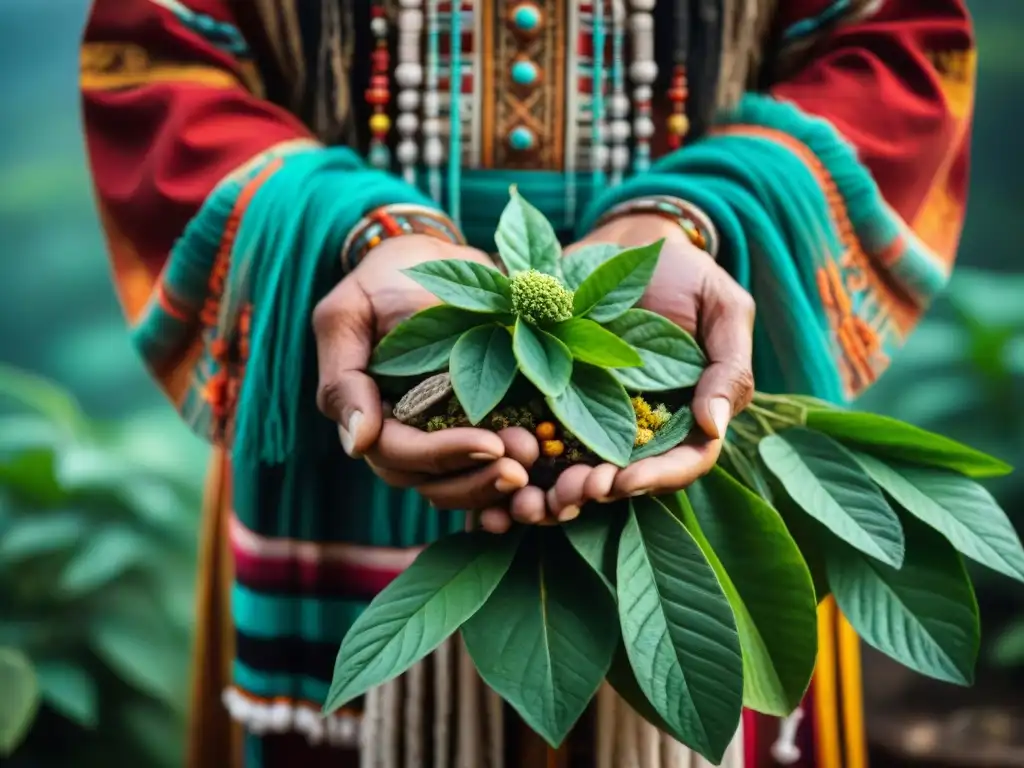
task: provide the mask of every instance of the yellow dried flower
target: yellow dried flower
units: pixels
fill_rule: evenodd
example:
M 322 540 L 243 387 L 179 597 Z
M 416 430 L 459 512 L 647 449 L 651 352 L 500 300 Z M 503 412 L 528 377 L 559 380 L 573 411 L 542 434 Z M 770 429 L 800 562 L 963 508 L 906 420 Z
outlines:
M 645 427 L 638 427 L 634 443 L 634 447 L 638 447 L 647 444 L 654 436 L 654 432 L 652 429 Z

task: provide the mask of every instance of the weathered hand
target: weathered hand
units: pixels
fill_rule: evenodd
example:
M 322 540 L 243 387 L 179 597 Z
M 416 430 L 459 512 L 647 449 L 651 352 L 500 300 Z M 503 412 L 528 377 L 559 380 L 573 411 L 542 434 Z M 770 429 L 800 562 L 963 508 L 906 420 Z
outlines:
M 361 263 L 320 302 L 313 315 L 319 363 L 318 405 L 321 411 L 339 425 L 339 435 L 345 451 L 353 457 L 363 456 L 378 475 L 392 486 L 415 488 L 441 509 L 479 509 L 508 502 L 509 494 L 528 485 L 527 467 L 537 456 L 536 440 L 524 430 L 500 435 L 484 429 L 460 428 L 428 433 L 384 417 L 379 389 L 367 371 L 375 343 L 404 318 L 437 303 L 437 299 L 400 271 L 429 260 L 462 259 L 492 265 L 490 258 L 478 250 L 450 244 L 425 236 L 411 235 L 388 240 L 372 250 Z
M 698 429 L 680 446 L 660 456 L 642 460 L 622 470 L 606 464 L 593 469 L 573 467 L 562 475 L 546 496 L 550 513 L 571 515 L 588 501 L 601 501 L 653 493 L 665 493 L 685 488 L 712 468 L 718 458 L 729 419 L 748 405 L 754 390 L 752 370 L 753 299 L 707 253 L 695 247 L 675 223 L 656 215 L 638 215 L 619 218 L 594 232 L 578 245 L 593 243 L 614 243 L 623 247 L 634 247 L 665 239 L 656 273 L 639 306 L 668 318 L 695 336 L 709 357 L 709 365 L 696 388 L 692 405 Z

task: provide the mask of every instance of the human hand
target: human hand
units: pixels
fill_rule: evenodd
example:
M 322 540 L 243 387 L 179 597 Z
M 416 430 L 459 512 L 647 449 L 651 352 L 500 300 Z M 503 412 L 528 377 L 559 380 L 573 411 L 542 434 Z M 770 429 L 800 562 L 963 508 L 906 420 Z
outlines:
M 664 238 L 665 242 L 654 277 L 638 305 L 675 322 L 696 337 L 709 358 L 709 364 L 696 387 L 692 407 L 698 429 L 683 444 L 665 454 L 640 461 L 621 470 L 607 463 L 594 468 L 575 466 L 563 472 L 545 498 L 551 515 L 572 518 L 586 501 L 607 501 L 634 496 L 673 492 L 689 486 L 716 464 L 730 418 L 748 405 L 753 395 L 752 348 L 754 301 L 709 254 L 695 247 L 677 224 L 659 215 L 639 214 L 615 219 L 591 234 L 573 248 L 594 243 L 613 243 L 625 248 L 641 246 Z
M 457 428 L 428 433 L 384 416 L 380 391 L 367 371 L 375 343 L 403 319 L 438 302 L 436 298 L 400 271 L 431 260 L 462 259 L 494 266 L 490 258 L 482 252 L 419 234 L 389 239 L 370 251 L 355 269 L 322 300 L 312 314 L 319 364 L 318 408 L 338 425 L 341 444 L 350 457 L 363 457 L 381 479 L 396 487 L 415 488 L 440 509 L 477 509 L 509 503 L 509 495 L 528 484 L 527 469 L 538 456 L 537 440 L 526 430 L 514 429 L 499 433 L 473 428 Z

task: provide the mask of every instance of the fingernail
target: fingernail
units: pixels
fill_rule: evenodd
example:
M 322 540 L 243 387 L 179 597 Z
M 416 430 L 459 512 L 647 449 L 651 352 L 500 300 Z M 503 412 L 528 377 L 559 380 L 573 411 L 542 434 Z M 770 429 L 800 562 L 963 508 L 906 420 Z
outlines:
M 495 483 L 495 488 L 499 493 L 504 494 L 510 493 L 521 488 L 522 485 L 513 481 L 503 478 L 499 478 Z
M 359 454 L 355 449 L 355 445 L 359 428 L 363 419 L 363 414 L 359 411 L 354 411 L 350 416 L 348 420 L 347 425 L 343 424 L 339 426 L 338 432 L 342 447 L 346 454 L 353 458 L 360 458 Z
M 484 452 L 474 452 L 469 454 L 469 458 L 476 461 L 486 462 L 490 461 L 494 461 L 501 457 L 495 455 Z
M 635 491 L 630 494 L 631 497 L 637 497 L 649 495 L 651 493 L 651 489 L 643 489 Z
M 718 397 L 711 400 L 709 407 L 709 412 L 718 432 L 717 437 L 721 439 L 725 437 L 732 414 L 732 409 L 730 401 L 723 397 Z
M 574 520 L 580 513 L 580 508 L 577 506 L 568 506 L 559 512 L 557 516 L 558 521 L 564 523 Z

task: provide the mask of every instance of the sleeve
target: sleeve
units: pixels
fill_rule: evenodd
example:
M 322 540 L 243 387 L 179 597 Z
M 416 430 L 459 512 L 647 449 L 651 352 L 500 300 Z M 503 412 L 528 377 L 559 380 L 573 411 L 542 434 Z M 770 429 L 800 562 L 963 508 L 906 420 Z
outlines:
M 755 333 L 755 367 L 759 388 L 806 392 L 836 401 L 849 401 L 878 378 L 937 292 L 945 285 L 954 261 L 964 217 L 976 59 L 972 27 L 964 0 L 889 0 L 885 3 L 802 0 L 784 5 L 778 64 L 789 72 L 763 93 L 750 93 L 723 116 L 707 137 L 666 156 L 648 171 L 596 200 L 582 225 L 585 229 L 615 204 L 644 195 L 670 194 L 698 204 L 714 219 L 723 236 L 722 262 L 757 300 L 759 317 Z
M 350 148 L 323 148 L 298 118 L 263 98 L 258 64 L 237 25 L 228 0 L 95 0 L 84 38 L 81 61 L 81 87 L 88 154 L 117 290 L 130 326 L 133 342 L 162 388 L 197 432 L 217 442 L 229 442 L 245 370 L 277 365 L 283 343 L 294 343 L 290 354 L 302 356 L 313 303 L 340 277 L 339 257 L 345 236 L 368 210 L 387 204 L 404 203 L 436 207 L 406 182 L 367 167 Z M 266 385 L 270 374 L 252 377 Z

